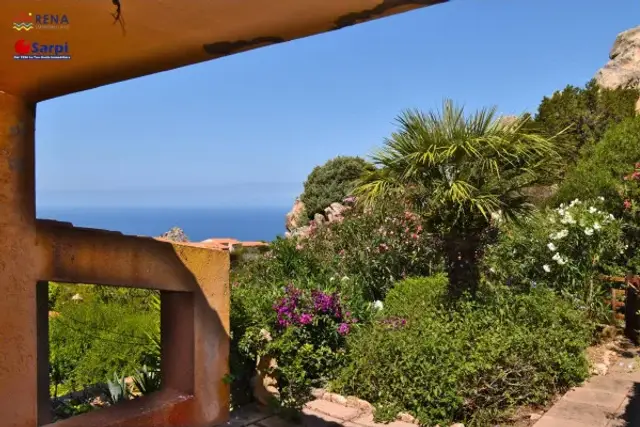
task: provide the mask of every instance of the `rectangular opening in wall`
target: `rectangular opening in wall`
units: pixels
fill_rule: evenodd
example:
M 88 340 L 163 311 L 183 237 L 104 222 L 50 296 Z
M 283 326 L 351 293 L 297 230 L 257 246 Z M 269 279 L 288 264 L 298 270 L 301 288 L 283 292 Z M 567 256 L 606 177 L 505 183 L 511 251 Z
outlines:
M 46 287 L 46 297 L 43 289 L 39 289 L 42 299 L 46 298 L 46 319 L 42 314 L 38 326 L 48 333 L 46 344 L 41 341 L 39 357 L 48 361 L 48 379 L 41 373 L 40 380 L 41 389 L 47 382 L 48 402 L 42 402 L 44 398 L 42 390 L 39 400 L 46 406 L 39 410 L 40 424 L 54 422 L 85 413 L 117 405 L 125 401 L 139 398 L 159 390 L 161 386 L 161 349 L 160 292 L 148 289 L 53 282 L 42 282 L 37 286 Z M 44 308 L 40 302 L 40 311 Z

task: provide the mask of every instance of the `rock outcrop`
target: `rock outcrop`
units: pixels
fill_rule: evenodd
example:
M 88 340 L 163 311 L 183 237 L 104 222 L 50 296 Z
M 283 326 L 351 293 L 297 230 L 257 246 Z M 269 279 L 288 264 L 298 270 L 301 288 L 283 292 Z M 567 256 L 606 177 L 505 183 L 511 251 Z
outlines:
M 162 234 L 159 238 L 168 240 L 179 243 L 185 243 L 189 242 L 189 240 L 185 233 L 181 228 L 177 227 L 173 227 L 168 231 Z
M 344 213 L 351 208 L 355 202 L 355 197 L 348 197 L 341 203 L 335 202 L 323 210 L 325 214 L 315 213 L 313 220 L 309 221 L 308 225 L 302 225 L 304 218 L 302 215 L 306 215 L 304 208 L 304 204 L 297 198 L 291 210 L 286 216 L 286 221 L 287 231 L 284 237 L 308 237 L 317 228 L 330 223 L 339 222 L 344 218 Z
M 302 226 L 303 222 L 304 223 L 306 212 L 304 203 L 297 197 L 290 212 L 286 214 L 285 223 L 286 230 L 290 232 Z
M 610 89 L 621 88 L 640 88 L 640 26 L 621 32 L 616 39 L 609 55 L 610 59 L 607 64 L 596 73 L 595 78 L 599 86 Z

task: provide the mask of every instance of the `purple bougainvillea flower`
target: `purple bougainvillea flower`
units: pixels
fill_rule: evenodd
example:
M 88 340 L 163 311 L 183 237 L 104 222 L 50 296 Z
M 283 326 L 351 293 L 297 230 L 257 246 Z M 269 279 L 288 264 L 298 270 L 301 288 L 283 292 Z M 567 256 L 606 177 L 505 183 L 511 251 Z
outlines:
M 346 323 L 341 323 L 338 328 L 338 333 L 343 336 L 348 334 L 350 330 L 350 326 Z
M 301 315 L 298 320 L 301 325 L 306 325 L 310 324 L 313 320 L 313 316 L 311 314 L 305 313 Z

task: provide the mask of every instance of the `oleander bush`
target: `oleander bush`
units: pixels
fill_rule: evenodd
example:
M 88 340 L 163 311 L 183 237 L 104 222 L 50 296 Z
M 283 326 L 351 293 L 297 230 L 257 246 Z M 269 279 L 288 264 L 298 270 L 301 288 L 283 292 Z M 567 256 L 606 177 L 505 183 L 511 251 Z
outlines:
M 624 274 L 623 261 L 625 246 L 621 220 L 605 210 L 605 199 L 583 201 L 576 199 L 567 205 L 561 204 L 557 209 L 546 209 L 519 224 L 506 224 L 501 231 L 499 241 L 488 249 L 484 262 L 487 280 L 526 290 L 538 286 L 550 287 L 569 299 L 579 308 L 586 310 L 591 320 L 604 324 L 611 320 L 611 307 L 604 303 L 612 285 L 599 279 L 602 274 Z
M 590 342 L 591 330 L 584 313 L 548 289 L 540 288 L 524 293 L 504 288 L 496 290 L 479 292 L 475 300 L 460 300 L 453 310 L 447 302 L 447 279 L 443 275 L 426 278 L 411 278 L 400 283 L 387 294 L 382 311 L 376 321 L 356 331 L 347 338 L 347 361 L 331 385 L 334 390 L 345 395 L 354 395 L 374 403 L 376 419 L 391 420 L 400 411 L 407 412 L 418 418 L 422 425 L 447 425 L 453 421 L 464 421 L 466 425 L 491 426 L 511 409 L 519 405 L 544 403 L 556 393 L 562 392 L 583 380 L 588 375 L 588 364 L 584 351 Z

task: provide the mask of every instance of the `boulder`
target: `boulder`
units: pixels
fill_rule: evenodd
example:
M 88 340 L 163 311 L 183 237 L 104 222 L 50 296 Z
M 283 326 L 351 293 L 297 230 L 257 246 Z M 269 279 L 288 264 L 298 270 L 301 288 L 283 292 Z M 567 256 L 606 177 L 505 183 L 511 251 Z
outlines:
M 601 87 L 613 89 L 623 87 L 640 88 L 640 26 L 622 32 L 618 35 L 610 52 L 607 64 L 596 73 L 595 78 L 597 82 Z
M 345 211 L 349 209 L 349 207 L 339 203 L 335 202 L 325 209 L 325 215 L 329 222 L 337 222 L 342 220 Z
M 322 214 L 318 213 L 316 213 L 313 220 L 315 223 L 315 224 L 319 226 L 325 223 L 325 218 Z
M 291 211 L 286 214 L 285 224 L 287 231 L 292 231 L 302 226 L 304 219 L 304 215 L 306 215 L 306 211 L 304 203 L 297 197 L 292 207 Z
M 173 227 L 168 231 L 162 234 L 159 238 L 168 240 L 179 243 L 185 243 L 190 242 L 184 231 L 179 227 Z
M 256 373 L 252 381 L 253 383 L 253 394 L 257 401 L 263 405 L 268 406 L 275 398 L 276 400 L 280 398 L 277 381 L 272 375 L 273 371 L 277 368 L 277 361 L 273 358 L 268 356 L 264 356 L 259 358 L 257 362 Z

